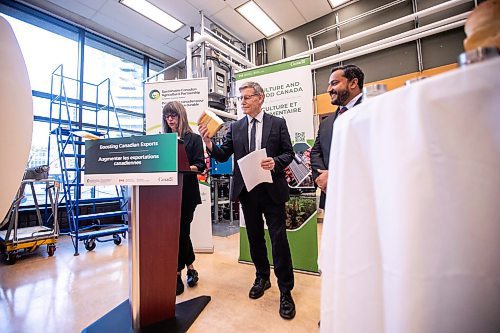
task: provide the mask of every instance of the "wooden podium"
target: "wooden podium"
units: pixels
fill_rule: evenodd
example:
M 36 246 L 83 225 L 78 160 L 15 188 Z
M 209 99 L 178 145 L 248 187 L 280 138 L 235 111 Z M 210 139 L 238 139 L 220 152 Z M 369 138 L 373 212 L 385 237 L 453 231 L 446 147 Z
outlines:
M 176 305 L 176 288 L 179 228 L 180 221 L 183 175 L 191 172 L 183 144 L 178 143 L 178 185 L 164 186 L 131 186 L 129 205 L 129 272 L 130 298 L 81 332 L 185 332 L 210 300 L 210 296 L 201 296 Z

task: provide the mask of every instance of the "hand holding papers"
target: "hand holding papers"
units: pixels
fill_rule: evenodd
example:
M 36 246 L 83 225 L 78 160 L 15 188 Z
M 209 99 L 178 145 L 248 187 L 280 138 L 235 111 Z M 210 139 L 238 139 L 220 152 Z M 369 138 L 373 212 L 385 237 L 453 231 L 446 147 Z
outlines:
M 207 132 L 209 138 L 212 138 L 220 128 L 224 122 L 222 119 L 213 112 L 209 110 L 204 110 L 199 119 L 198 120 L 198 125 L 204 125 L 206 126 L 208 131 Z
M 270 170 L 264 170 L 261 166 L 261 160 L 266 158 L 267 154 L 265 149 L 261 149 L 253 152 L 243 157 L 237 161 L 246 187 L 247 191 L 250 191 L 257 185 L 264 182 L 273 183 L 272 178 Z

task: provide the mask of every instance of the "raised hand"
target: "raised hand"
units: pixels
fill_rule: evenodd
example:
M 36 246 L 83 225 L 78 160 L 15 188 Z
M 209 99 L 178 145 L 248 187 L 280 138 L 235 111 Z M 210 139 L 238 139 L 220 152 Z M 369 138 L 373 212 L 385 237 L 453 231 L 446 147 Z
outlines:
M 198 126 L 198 128 L 200 135 L 208 150 L 212 151 L 212 142 L 208 135 L 208 129 L 206 125 L 202 124 Z

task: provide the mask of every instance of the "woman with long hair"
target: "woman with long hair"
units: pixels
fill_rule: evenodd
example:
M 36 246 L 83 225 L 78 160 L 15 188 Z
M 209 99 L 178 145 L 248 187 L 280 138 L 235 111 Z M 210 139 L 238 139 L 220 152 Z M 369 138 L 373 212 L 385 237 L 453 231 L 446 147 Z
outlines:
M 193 265 L 195 260 L 195 256 L 190 236 L 190 225 L 193 219 L 194 213 L 197 205 L 201 203 L 201 199 L 198 182 L 196 174 L 183 174 L 183 181 L 181 215 L 179 239 L 179 247 L 176 295 L 182 294 L 184 290 L 184 286 L 181 275 L 182 270 L 187 266 L 187 283 L 189 287 L 194 287 L 197 283 L 199 279 L 198 274 Z M 180 102 L 172 101 L 165 105 L 162 112 L 162 128 L 164 133 L 177 133 L 178 137 L 183 140 L 191 171 L 202 172 L 205 170 L 206 166 L 204 159 L 203 145 L 201 137 L 197 134 L 193 133 L 189 125 L 185 108 Z

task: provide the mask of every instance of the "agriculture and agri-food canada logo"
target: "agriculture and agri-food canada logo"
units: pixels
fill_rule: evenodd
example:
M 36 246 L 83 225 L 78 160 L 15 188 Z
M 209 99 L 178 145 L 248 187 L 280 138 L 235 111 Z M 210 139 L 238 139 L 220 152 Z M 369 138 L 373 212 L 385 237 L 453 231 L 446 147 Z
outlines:
M 154 89 L 155 90 L 152 90 L 149 94 L 150 99 L 155 100 L 159 99 L 160 97 L 160 92 L 158 90 Z

